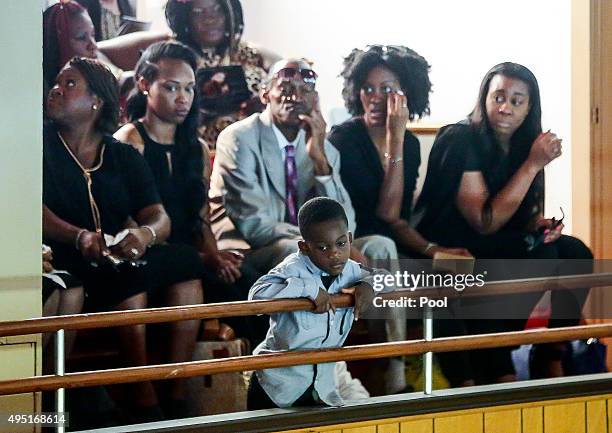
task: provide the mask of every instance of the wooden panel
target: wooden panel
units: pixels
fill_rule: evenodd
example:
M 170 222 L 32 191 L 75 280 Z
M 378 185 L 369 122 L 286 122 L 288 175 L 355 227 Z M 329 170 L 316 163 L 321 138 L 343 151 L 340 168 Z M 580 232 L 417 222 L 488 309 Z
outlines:
M 607 402 L 607 408 L 608 430 L 610 432 L 612 432 L 612 399 L 608 399 Z
M 373 426 L 360 427 L 354 428 L 343 429 L 341 433 L 377 433 L 377 428 L 374 424 Z
M 546 406 L 544 408 L 544 424 L 546 432 L 563 433 L 585 433 L 585 427 L 586 423 L 585 418 L 586 414 L 585 412 L 586 404 L 583 402 L 578 402 L 576 403 L 562 404 Z
M 483 433 L 483 413 L 477 413 L 475 414 L 470 414 L 455 416 L 451 416 L 436 418 L 434 422 L 434 432 L 437 433 Z
M 520 408 L 515 410 L 509 410 L 485 413 L 484 420 L 484 433 L 522 433 L 521 422 L 521 412 Z
M 399 423 L 395 423 L 391 424 L 382 424 L 377 426 L 377 428 L 376 433 L 400 433 L 400 427 Z
M 523 432 L 530 433 L 543 433 L 543 407 L 531 407 L 522 409 L 522 424 Z
M 607 415 L 606 412 L 606 400 L 601 400 L 599 401 L 590 401 L 586 403 L 586 413 L 587 433 L 607 433 L 608 431 L 606 424 Z
M 434 423 L 433 419 L 422 419 L 424 420 L 419 420 L 403 422 L 400 424 L 401 428 L 400 433 L 433 433 L 433 423 Z

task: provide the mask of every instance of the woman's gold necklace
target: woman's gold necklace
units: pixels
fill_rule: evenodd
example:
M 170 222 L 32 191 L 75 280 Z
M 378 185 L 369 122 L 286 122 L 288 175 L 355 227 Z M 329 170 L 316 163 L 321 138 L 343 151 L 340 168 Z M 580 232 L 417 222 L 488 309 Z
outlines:
M 67 151 L 77 165 L 81 170 L 86 181 L 87 188 L 90 207 L 96 231 L 96 232 L 101 233 L 101 222 L 100 213 L 92 192 L 92 179 L 91 174 L 102 166 L 103 162 L 105 147 L 105 142 L 103 144 L 100 155 L 100 161 L 94 166 L 90 168 L 85 168 L 74 154 L 60 133 L 57 131 L 57 135 Z

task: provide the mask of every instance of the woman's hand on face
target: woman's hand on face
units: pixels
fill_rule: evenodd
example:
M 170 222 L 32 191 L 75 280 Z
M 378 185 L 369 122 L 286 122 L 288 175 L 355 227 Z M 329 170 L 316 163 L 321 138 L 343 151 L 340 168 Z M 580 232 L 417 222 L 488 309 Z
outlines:
M 400 91 L 398 92 L 390 93 L 387 98 L 387 118 L 386 122 L 387 132 L 387 136 L 391 138 L 391 144 L 397 146 L 396 148 L 391 148 L 390 150 L 393 158 L 400 156 L 392 153 L 403 150 L 403 142 L 407 124 L 409 117 L 409 111 L 407 107 L 407 97 Z
M 106 247 L 101 233 L 86 231 L 79 236 L 78 243 L 78 249 L 85 259 L 90 261 L 99 262 L 102 256 L 109 253 L 108 249 Z
M 538 170 L 542 169 L 548 164 L 562 154 L 562 149 L 561 145 L 562 141 L 557 135 L 549 131 L 540 134 L 533 142 L 528 159 L 530 161 L 535 165 Z
M 535 229 L 537 230 L 542 227 L 546 228 L 544 232 L 545 236 L 543 243 L 550 243 L 556 241 L 562 235 L 562 231 L 565 225 L 562 223 L 557 226 L 553 228 L 553 225 L 558 221 L 551 219 L 542 218 L 535 223 L 536 226 Z

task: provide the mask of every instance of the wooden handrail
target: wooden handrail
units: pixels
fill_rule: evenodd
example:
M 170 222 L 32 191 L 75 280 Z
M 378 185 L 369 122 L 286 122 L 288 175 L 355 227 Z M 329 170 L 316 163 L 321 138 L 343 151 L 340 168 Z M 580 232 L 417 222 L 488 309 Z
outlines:
M 438 338 L 431 341 L 417 340 L 345 347 L 341 348 L 297 351 L 209 360 L 140 367 L 123 368 L 88 372 L 68 373 L 63 376 L 51 375 L 4 381 L 0 381 L 0 395 L 4 395 L 55 390 L 59 388 L 72 388 L 134 382 L 170 379 L 224 373 L 308 364 L 381 358 L 405 355 L 415 355 L 427 352 L 442 352 L 510 346 L 525 344 L 535 344 L 586 338 L 612 336 L 612 324 L 593 325 L 551 329 L 545 329 L 467 336 Z
M 314 309 L 313 302 L 304 298 L 254 301 L 243 301 L 223 303 L 145 309 L 59 316 L 12 321 L 0 322 L 0 337 L 15 335 L 22 335 L 51 332 L 61 329 L 72 330 L 121 326 L 139 324 L 168 322 L 186 320 L 234 317 Z M 399 290 L 380 295 L 385 299 L 414 298 L 425 296 L 430 298 L 451 297 L 468 297 L 510 294 L 589 287 L 612 286 L 612 273 L 599 273 L 573 276 L 549 277 L 487 282 L 481 287 L 472 287 L 461 292 L 452 289 L 440 287 L 419 288 L 415 290 Z M 349 295 L 333 295 L 334 306 L 341 308 L 353 305 L 353 297 Z

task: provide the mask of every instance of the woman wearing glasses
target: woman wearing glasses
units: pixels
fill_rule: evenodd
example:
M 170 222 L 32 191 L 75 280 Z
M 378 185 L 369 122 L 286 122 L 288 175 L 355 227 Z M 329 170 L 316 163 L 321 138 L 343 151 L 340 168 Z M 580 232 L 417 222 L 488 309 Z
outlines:
M 334 127 L 328 138 L 341 154 L 341 173 L 342 181 L 348 191 L 355 210 L 357 227 L 355 235 L 360 236 L 376 234 L 386 236 L 394 240 L 400 253 L 407 256 L 432 256 L 439 251 L 463 255 L 470 255 L 464 248 L 446 249 L 423 237 L 409 224 L 420 159 L 420 149 L 418 139 L 405 127 L 408 121 L 429 113 L 429 96 L 431 85 L 428 75 L 429 66 L 426 60 L 411 49 L 401 46 L 384 46 L 374 45 L 365 50 L 355 49 L 344 59 L 344 68 L 341 75 L 344 79 L 343 95 L 347 109 L 354 117 L 340 125 Z
M 539 86 L 533 73 L 523 66 L 515 63 L 502 63 L 492 68 L 483 79 L 476 105 L 466 121 L 444 127 L 439 132 L 430 155 L 426 180 L 415 211 L 421 217 L 417 229 L 432 240 L 456 247 L 465 247 L 478 259 L 585 259 L 560 266 L 561 272 L 578 273 L 589 272 L 592 253 L 579 239 L 560 234 L 564 224 L 543 217 L 544 191 L 544 168 L 561 155 L 561 139 L 551 131 L 542 132 Z M 507 381 L 515 378 L 509 349 L 503 348 L 471 353 L 468 365 L 462 366 L 451 354 L 447 373 L 454 384 L 477 382 Z M 465 321 L 466 329 L 471 333 L 522 329 L 529 314 L 540 295 L 524 295 L 514 304 L 508 296 L 501 312 L 512 310 L 520 320 L 493 321 L 475 320 Z M 554 290 L 552 297 L 552 318 L 549 325 L 554 327 L 577 325 L 588 289 L 571 292 Z M 564 345 L 540 346 L 532 376 L 553 376 L 562 374 L 561 361 Z M 505 278 L 533 276 L 533 272 L 524 268 L 529 264 L 539 263 L 537 272 L 541 275 L 546 262 L 522 261 L 520 267 L 511 270 L 512 261 L 504 262 Z
M 52 123 L 44 130 L 43 177 L 43 236 L 46 244 L 53 247 L 55 266 L 67 270 L 82 281 L 86 292 L 88 308 L 96 310 L 128 310 L 146 308 L 150 303 L 174 306 L 202 303 L 202 290 L 198 273 L 199 257 L 193 248 L 177 244 L 163 244 L 170 234 L 170 221 L 160 201 L 153 178 L 145 160 L 131 147 L 115 140 L 109 134 L 116 129 L 118 117 L 118 97 L 117 82 L 110 71 L 96 60 L 74 57 L 59 73 L 47 98 L 47 114 Z M 167 362 L 181 362 L 191 360 L 200 321 L 172 322 L 168 336 Z M 145 325 L 118 327 L 119 350 L 125 363 L 130 366 L 147 365 Z M 131 385 L 130 412 L 136 421 L 163 419 L 155 391 L 150 382 Z M 162 402 L 166 416 L 184 415 L 186 392 L 184 380 L 178 379 L 168 383 Z
M 183 44 L 176 42 L 160 42 L 152 45 L 144 52 L 135 69 L 137 87 L 128 100 L 127 112 L 131 121 L 113 135 L 119 140 L 132 145 L 142 154 L 149 164 L 164 206 L 172 222 L 172 229 L 168 242 L 191 245 L 198 249 L 202 262 L 203 277 L 205 281 L 207 302 L 221 302 L 245 300 L 249 289 L 259 275 L 255 271 L 243 264 L 243 255 L 234 251 L 219 251 L 210 225 L 208 195 L 211 167 L 208 147 L 197 139 L 197 90 L 195 82 L 196 57 L 193 51 Z M 258 344 L 265 335 L 267 323 L 260 323 L 259 318 L 247 319 L 225 319 L 241 335 L 248 335 L 253 344 Z M 246 326 L 247 320 L 253 326 Z

